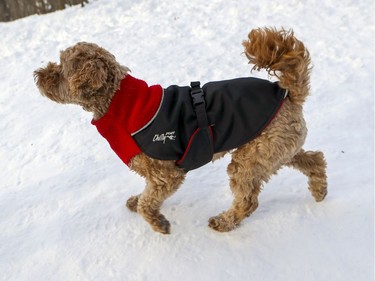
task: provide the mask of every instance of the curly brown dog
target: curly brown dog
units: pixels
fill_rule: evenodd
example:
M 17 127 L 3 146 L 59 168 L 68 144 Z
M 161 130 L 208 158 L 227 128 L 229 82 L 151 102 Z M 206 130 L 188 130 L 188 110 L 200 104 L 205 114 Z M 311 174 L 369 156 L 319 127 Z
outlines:
M 307 130 L 303 115 L 303 104 L 309 92 L 310 66 L 310 55 L 302 42 L 295 38 L 292 31 L 264 28 L 252 30 L 243 44 L 246 55 L 255 70 L 266 69 L 269 74 L 278 77 L 277 87 L 288 91 L 282 105 L 270 122 L 256 137 L 234 149 L 216 152 L 212 158 L 217 159 L 227 153 L 231 153 L 231 161 L 227 169 L 230 180 L 230 187 L 234 196 L 232 206 L 226 211 L 209 219 L 209 225 L 212 229 L 223 232 L 229 231 L 237 227 L 241 221 L 255 211 L 258 205 L 258 196 L 262 186 L 283 166 L 293 167 L 308 177 L 308 187 L 317 202 L 322 201 L 327 193 L 326 161 L 322 152 L 304 151 L 302 147 L 305 141 Z M 119 64 L 111 53 L 94 44 L 81 42 L 61 52 L 60 64 L 52 63 L 34 72 L 35 81 L 42 95 L 58 103 L 78 104 L 84 109 L 93 113 L 93 124 L 105 116 L 124 79 L 130 77 L 128 68 Z M 151 157 L 142 152 L 138 152 L 130 156 L 127 163 L 131 169 L 146 179 L 146 187 L 142 193 L 128 199 L 127 206 L 130 210 L 139 213 L 156 231 L 166 234 L 170 233 L 170 222 L 159 212 L 163 201 L 173 194 L 184 180 L 187 171 L 177 165 L 175 160 L 162 160 Z M 121 136 L 127 144 L 137 150 L 139 145 L 134 141 L 132 134 Z M 166 143 L 168 134 L 153 139 Z M 131 126 L 138 121 L 135 119 L 127 125 Z M 120 156 L 121 152 L 116 151 L 122 160 L 127 159 Z M 169 135 L 170 140 L 174 140 L 175 136 Z M 131 92 L 126 98 L 133 98 Z M 114 150 L 117 144 L 110 144 Z M 116 135 L 112 141 L 116 142 Z M 149 101 L 146 95 L 145 102 Z

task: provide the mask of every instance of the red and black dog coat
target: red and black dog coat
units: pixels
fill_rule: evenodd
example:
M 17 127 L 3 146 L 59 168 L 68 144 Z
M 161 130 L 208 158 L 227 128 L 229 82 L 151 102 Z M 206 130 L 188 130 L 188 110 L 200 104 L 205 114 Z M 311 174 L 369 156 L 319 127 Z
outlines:
M 274 118 L 281 106 L 287 94 L 287 90 L 280 88 L 277 83 L 257 78 L 241 78 L 207 83 L 201 89 L 196 82 L 192 87 L 187 86 L 183 87 L 173 85 L 164 89 L 159 85 L 148 86 L 146 82 L 127 75 L 121 82 L 120 89 L 115 93 L 108 110 L 101 118 L 92 122 L 100 133 L 109 143 L 112 148 L 125 164 L 129 165 L 131 158 L 142 152 L 154 159 L 167 160 L 174 160 L 178 166 L 187 171 L 197 168 L 211 161 L 214 153 L 231 150 L 240 146 L 255 138 Z

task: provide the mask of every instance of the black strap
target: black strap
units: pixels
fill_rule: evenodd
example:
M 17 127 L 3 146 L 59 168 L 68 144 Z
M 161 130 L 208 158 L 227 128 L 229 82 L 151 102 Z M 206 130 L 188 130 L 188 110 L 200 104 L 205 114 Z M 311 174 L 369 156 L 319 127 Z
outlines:
M 205 106 L 206 106 L 204 95 L 203 91 L 200 86 L 200 82 L 191 82 L 191 95 L 193 103 L 197 116 L 198 128 L 190 139 L 188 147 L 187 147 L 183 156 L 177 163 L 186 173 L 190 170 L 195 169 L 207 163 L 212 160 L 214 151 L 213 144 L 212 134 L 211 129 L 208 125 L 208 120 Z
M 194 107 L 196 112 L 198 125 L 201 129 L 208 127 L 208 120 L 206 112 L 206 105 L 203 91 L 200 86 L 200 82 L 198 81 L 193 81 L 195 82 L 191 82 L 191 95 L 193 102 Z

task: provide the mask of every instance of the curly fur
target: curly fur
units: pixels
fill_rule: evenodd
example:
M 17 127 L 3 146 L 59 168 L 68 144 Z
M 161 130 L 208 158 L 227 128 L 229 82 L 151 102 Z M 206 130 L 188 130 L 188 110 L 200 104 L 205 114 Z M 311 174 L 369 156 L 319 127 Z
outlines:
M 272 75 L 278 77 L 280 87 L 288 89 L 289 94 L 281 110 L 269 126 L 255 139 L 231 152 L 232 159 L 227 169 L 234 198 L 231 207 L 222 213 L 209 219 L 209 227 L 222 232 L 233 230 L 241 221 L 255 211 L 258 205 L 258 196 L 263 185 L 283 166 L 288 166 L 298 170 L 308 177 L 308 187 L 316 201 L 322 201 L 327 193 L 326 161 L 322 152 L 305 151 L 302 149 L 307 133 L 302 106 L 309 92 L 310 66 L 310 55 L 302 42 L 295 38 L 292 31 L 264 28 L 252 30 L 248 36 L 248 40 L 243 42 L 245 53 L 250 63 L 254 64 L 253 70 L 265 69 Z M 33 73 L 41 94 L 58 103 L 72 103 L 80 105 L 87 111 L 93 112 L 95 119 L 99 119 L 108 109 L 112 98 L 129 69 L 120 65 L 112 54 L 94 44 L 82 42 L 61 52 L 60 64 L 51 63 Z M 174 193 L 184 181 L 185 173 L 172 162 L 153 159 L 142 153 L 131 159 L 130 168 L 146 179 L 146 187 L 142 193 L 128 199 L 127 206 L 130 210 L 139 213 L 151 226 L 154 230 L 166 234 L 170 233 L 170 222 L 159 212 L 163 201 Z M 215 160 L 221 158 L 225 153 L 214 155 Z

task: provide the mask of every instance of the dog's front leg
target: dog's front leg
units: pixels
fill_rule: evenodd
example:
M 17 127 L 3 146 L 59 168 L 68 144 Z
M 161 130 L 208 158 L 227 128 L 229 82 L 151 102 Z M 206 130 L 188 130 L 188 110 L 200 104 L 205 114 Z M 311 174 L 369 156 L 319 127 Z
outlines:
M 133 160 L 131 166 L 132 169 L 141 175 L 146 178 L 146 187 L 143 193 L 136 196 L 132 196 L 127 202 L 127 206 L 131 211 L 135 211 L 141 215 L 151 226 L 156 231 L 165 234 L 170 234 L 170 223 L 160 212 L 160 208 L 163 202 L 175 192 L 184 180 L 185 174 L 182 169 L 176 167 L 173 161 L 164 161 L 152 159 L 142 155 L 141 155 Z
M 139 195 L 133 196 L 130 197 L 127 201 L 126 205 L 129 210 L 135 212 L 137 212 L 138 201 L 140 196 L 142 195 L 140 193 Z
M 151 226 L 155 231 L 165 234 L 170 234 L 170 224 L 163 214 L 160 213 L 160 208 L 164 200 L 174 193 L 177 190 L 178 186 L 168 186 L 164 185 L 162 186 L 158 186 L 152 183 L 148 183 L 144 192 L 138 197 L 137 211 Z

